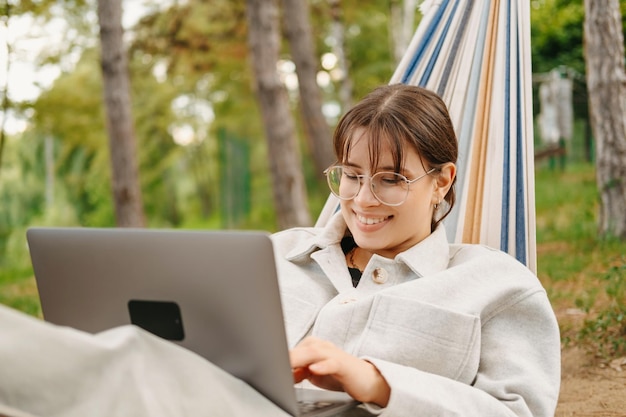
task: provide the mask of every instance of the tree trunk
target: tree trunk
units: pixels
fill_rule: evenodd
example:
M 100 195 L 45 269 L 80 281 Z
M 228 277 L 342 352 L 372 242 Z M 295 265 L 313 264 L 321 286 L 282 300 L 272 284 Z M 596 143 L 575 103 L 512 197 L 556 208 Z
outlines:
M 303 121 L 318 176 L 323 178 L 323 172 L 334 160 L 331 130 L 322 111 L 322 97 L 320 89 L 317 83 L 318 59 L 313 44 L 308 5 L 307 0 L 283 0 L 284 20 L 286 35 L 290 45 L 291 56 L 296 66 L 300 96 L 300 104 Z
M 281 229 L 297 226 L 310 225 L 311 219 L 308 208 L 306 191 L 301 161 L 297 145 L 295 123 L 291 113 L 286 89 L 280 80 L 277 68 L 280 46 L 278 6 L 276 0 L 247 0 L 248 37 L 255 81 L 255 87 L 263 119 L 268 146 L 268 150 L 278 224 Z
M 584 25 L 587 84 L 589 96 L 589 107 L 591 126 L 596 145 L 596 171 L 598 187 L 601 199 L 599 221 L 599 232 L 601 236 L 615 236 L 626 240 L 626 78 L 624 66 L 624 49 L 619 0 L 585 0 L 585 21 Z
M 121 0 L 98 0 L 98 15 L 102 53 L 101 62 L 103 77 L 104 96 L 107 118 L 107 124 L 112 172 L 112 183 L 117 225 L 121 227 L 143 227 L 145 223 L 136 156 L 136 143 L 131 110 L 130 84 L 127 59 L 123 43 L 122 12 Z

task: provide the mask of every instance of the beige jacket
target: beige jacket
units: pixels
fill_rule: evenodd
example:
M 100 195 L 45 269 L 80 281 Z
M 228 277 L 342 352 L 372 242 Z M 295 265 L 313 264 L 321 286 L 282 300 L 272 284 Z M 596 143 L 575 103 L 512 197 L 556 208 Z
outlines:
M 291 347 L 308 334 L 331 341 L 355 356 L 366 358 L 376 365 L 392 388 L 390 401 L 381 416 L 465 416 L 478 417 L 501 416 L 553 416 L 558 398 L 560 379 L 560 342 L 558 326 L 545 291 L 535 275 L 509 255 L 483 246 L 449 244 L 443 227 L 414 247 L 400 254 L 393 260 L 373 255 L 357 288 L 353 288 L 340 243 L 347 229 L 341 215 L 337 213 L 325 228 L 300 228 L 279 232 L 273 236 L 277 259 L 288 339 Z

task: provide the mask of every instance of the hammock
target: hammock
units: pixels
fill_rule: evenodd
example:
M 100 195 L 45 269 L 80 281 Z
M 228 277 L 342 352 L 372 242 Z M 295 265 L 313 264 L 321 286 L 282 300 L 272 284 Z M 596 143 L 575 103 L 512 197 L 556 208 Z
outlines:
M 441 0 L 424 2 L 421 7 L 424 14 L 406 53 L 389 82 L 423 86 L 437 92 L 447 104 L 459 141 L 457 204 L 444 222 L 450 241 L 458 243 L 478 243 L 502 249 L 536 272 L 536 253 L 531 69 L 530 62 L 530 13 L 528 0 Z M 315 224 L 322 226 L 339 207 L 338 200 L 331 194 Z

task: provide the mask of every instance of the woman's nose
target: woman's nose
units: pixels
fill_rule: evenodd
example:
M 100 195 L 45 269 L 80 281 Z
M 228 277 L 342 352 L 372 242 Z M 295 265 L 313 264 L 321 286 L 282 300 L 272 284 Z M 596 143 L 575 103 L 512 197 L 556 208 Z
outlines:
M 376 205 L 381 204 L 372 192 L 371 179 L 367 178 L 363 178 L 360 188 L 357 194 L 354 199 L 358 204 L 366 206 L 371 205 Z

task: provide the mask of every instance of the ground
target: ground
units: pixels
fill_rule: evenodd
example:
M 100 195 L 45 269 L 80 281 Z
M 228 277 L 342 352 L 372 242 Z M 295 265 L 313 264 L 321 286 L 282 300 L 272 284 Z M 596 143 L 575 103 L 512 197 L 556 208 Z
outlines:
M 607 364 L 601 362 L 585 351 L 575 346 L 564 346 L 562 350 L 562 376 L 561 391 L 555 417 L 607 417 L 626 416 L 626 358 L 619 358 Z M 561 325 L 578 320 L 576 311 L 569 310 L 561 312 L 557 311 L 557 317 Z

